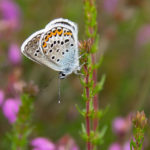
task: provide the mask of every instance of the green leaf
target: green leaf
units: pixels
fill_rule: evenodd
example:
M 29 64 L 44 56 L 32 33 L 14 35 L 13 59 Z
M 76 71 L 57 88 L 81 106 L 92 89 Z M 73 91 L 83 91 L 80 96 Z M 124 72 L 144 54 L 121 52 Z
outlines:
M 95 145 L 99 145 L 103 144 L 104 140 L 104 136 L 107 130 L 107 126 L 104 126 L 99 133 L 98 131 L 97 131 L 91 140 L 92 144 Z
M 85 87 L 86 85 L 85 80 L 81 78 L 80 79 L 80 83 L 83 84 L 81 85 Z
M 91 49 L 91 53 L 95 53 L 98 49 L 99 38 L 98 35 L 95 39 L 95 41 L 92 46 Z M 94 34 L 93 32 L 94 37 L 95 37 L 97 32 L 96 30 Z
M 89 137 L 87 136 L 86 132 L 86 128 L 84 124 L 82 122 L 81 126 L 81 130 L 82 128 L 80 135 L 81 133 L 81 137 L 86 141 L 87 141 Z
M 82 129 L 82 133 L 86 133 L 86 128 L 84 124 L 82 123 L 81 125 Z
M 93 66 L 93 69 L 98 69 L 101 65 L 103 61 L 103 55 L 102 55 L 98 62 L 98 63 Z
M 92 95 L 93 93 L 93 97 L 94 96 L 100 91 L 103 89 L 104 81 L 105 83 L 105 77 L 106 79 L 105 75 L 103 75 L 100 82 L 98 83 L 97 84 L 93 91 Z
M 87 101 L 87 98 L 85 93 L 82 94 L 82 99 L 85 101 Z
M 79 113 L 84 117 L 86 116 L 86 112 L 85 109 L 81 110 L 77 104 L 75 105 Z

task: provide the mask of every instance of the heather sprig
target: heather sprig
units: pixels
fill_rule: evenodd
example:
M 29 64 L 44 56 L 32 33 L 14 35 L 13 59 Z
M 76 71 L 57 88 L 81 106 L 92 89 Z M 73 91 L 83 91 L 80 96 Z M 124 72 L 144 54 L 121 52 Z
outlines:
M 144 138 L 145 128 L 147 124 L 148 121 L 143 110 L 142 112 L 137 111 L 137 113 L 133 115 L 132 119 L 133 127 L 133 138 L 131 140 L 130 145 L 130 149 L 133 150 L 133 149 L 136 150 L 142 150 Z
M 13 125 L 12 131 L 9 136 L 11 140 L 11 150 L 27 150 L 28 144 L 28 138 L 31 133 L 33 128 L 32 125 L 31 121 L 32 119 L 33 105 L 33 103 L 35 99 L 35 97 L 34 97 L 37 92 L 37 87 L 32 84 L 30 84 L 23 88 L 23 94 L 21 96 L 21 106 L 20 106 L 16 121 Z
M 79 111 L 85 119 L 85 124 L 86 125 L 82 124 L 82 132 L 81 134 L 84 140 L 86 141 L 87 149 L 88 150 L 96 149 L 98 145 L 102 143 L 103 141 L 103 137 L 105 133 L 106 129 L 106 127 L 105 127 L 100 131 L 99 132 L 99 127 L 98 122 L 99 124 L 99 119 L 103 116 L 104 112 L 103 110 L 99 110 L 98 105 L 98 93 L 102 90 L 105 79 L 105 75 L 104 74 L 99 82 L 97 80 L 97 70 L 100 66 L 102 62 L 102 56 L 98 62 L 96 60 L 96 53 L 98 49 L 98 45 L 99 39 L 97 32 L 97 12 L 96 7 L 95 0 L 84 0 L 85 23 L 85 24 L 85 33 L 87 40 L 80 42 L 79 47 L 81 51 L 81 55 L 83 55 L 82 60 L 81 58 L 81 63 L 84 64 L 82 70 L 83 78 L 81 78 L 81 83 L 83 87 L 83 92 L 82 97 L 85 102 L 85 109 L 81 110 L 77 107 Z

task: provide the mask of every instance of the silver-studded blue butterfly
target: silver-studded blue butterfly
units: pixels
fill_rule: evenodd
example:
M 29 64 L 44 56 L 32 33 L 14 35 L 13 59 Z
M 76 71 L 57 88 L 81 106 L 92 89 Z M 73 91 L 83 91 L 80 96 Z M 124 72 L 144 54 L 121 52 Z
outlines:
M 78 32 L 77 25 L 73 22 L 67 19 L 60 18 L 54 20 L 47 24 L 45 28 L 34 33 L 28 38 L 25 40 L 21 47 L 21 50 L 24 55 L 30 59 L 40 64 L 46 65 L 47 66 L 52 69 L 60 72 L 59 76 L 62 80 L 64 78 L 73 72 L 75 73 L 79 70 L 80 70 L 79 62 L 78 47 Z

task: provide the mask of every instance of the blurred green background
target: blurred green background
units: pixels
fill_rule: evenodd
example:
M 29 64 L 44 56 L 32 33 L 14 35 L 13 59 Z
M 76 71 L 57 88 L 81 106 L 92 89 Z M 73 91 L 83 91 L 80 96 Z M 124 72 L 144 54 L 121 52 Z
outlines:
M 111 106 L 100 122 L 100 127 L 107 125 L 108 129 L 104 138 L 104 142 L 100 149 L 104 150 L 108 149 L 109 145 L 117 140 L 117 136 L 112 131 L 112 122 L 117 116 L 125 117 L 137 110 L 144 110 L 148 117 L 150 113 L 150 31 L 150 0 L 121 0 L 116 4 L 115 9 L 110 11 L 105 5 L 103 0 L 97 0 L 98 22 L 98 33 L 100 37 L 97 61 L 103 53 L 104 59 L 101 67 L 98 73 L 98 77 L 100 80 L 102 74 L 106 74 L 106 80 L 103 91 L 99 95 L 99 107 L 102 109 L 109 105 Z M 31 137 L 43 136 L 48 138 L 55 142 L 57 141 L 66 134 L 70 134 L 82 150 L 86 146 L 80 136 L 81 124 L 85 122 L 84 118 L 79 114 L 75 106 L 76 103 L 83 109 L 85 105 L 81 97 L 82 89 L 78 76 L 73 74 L 61 82 L 61 103 L 58 105 L 58 73 L 46 67 L 33 62 L 23 56 L 21 65 L 13 67 L 9 64 L 7 62 L 8 43 L 13 40 L 15 42 L 20 46 L 25 39 L 34 32 L 42 28 L 53 19 L 61 17 L 69 19 L 77 23 L 79 30 L 79 40 L 84 40 L 84 8 L 82 0 L 20 0 L 16 0 L 21 12 L 20 27 L 19 31 L 14 32 L 9 38 L 0 38 L 0 52 L 1 56 L 0 63 L 2 64 L 6 63 L 6 65 L 1 65 L 0 82 L 0 88 L 5 88 L 8 83 L 8 74 L 18 67 L 19 67 L 21 74 L 20 78 L 26 82 L 33 81 L 39 88 L 39 92 L 36 98 L 33 119 L 34 130 Z M 0 115 L 0 149 L 7 149 L 6 145 L 7 141 L 6 134 L 11 130 L 11 126 L 3 115 L 1 110 Z M 146 134 L 145 143 L 145 149 L 149 150 L 150 146 L 149 142 L 150 138 L 150 128 Z M 111 8 L 114 7 L 114 3 L 111 3 Z M 125 138 L 129 139 L 130 134 Z

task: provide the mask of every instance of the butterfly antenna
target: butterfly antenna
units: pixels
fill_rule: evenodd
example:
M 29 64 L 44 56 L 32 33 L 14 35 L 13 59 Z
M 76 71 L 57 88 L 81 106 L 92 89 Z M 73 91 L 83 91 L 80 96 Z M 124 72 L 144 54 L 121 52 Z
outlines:
M 61 88 L 60 90 L 61 86 L 60 88 L 61 84 L 60 78 L 58 78 L 58 102 L 60 105 L 61 99 L 61 90 L 60 92 Z

